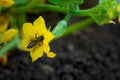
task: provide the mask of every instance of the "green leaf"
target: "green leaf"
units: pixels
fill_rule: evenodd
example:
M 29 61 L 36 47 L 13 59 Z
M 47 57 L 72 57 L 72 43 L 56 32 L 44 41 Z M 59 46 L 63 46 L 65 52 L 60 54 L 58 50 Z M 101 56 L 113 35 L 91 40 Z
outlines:
M 97 24 L 102 25 L 106 23 L 109 23 L 109 17 L 106 13 L 105 15 L 106 12 L 101 10 L 100 9 L 98 13 L 98 11 L 96 12 L 92 12 L 88 14 L 94 19 Z
M 117 5 L 117 0 L 100 0 L 99 3 L 102 9 L 103 7 L 104 11 L 105 9 L 107 13 L 112 20 L 115 16 L 117 11 L 116 12 L 116 8 L 118 4 Z
M 61 7 L 70 8 L 72 7 L 73 9 L 75 6 L 79 6 L 78 5 L 83 3 L 85 1 L 81 0 L 47 0 L 51 3 L 57 5 Z
M 117 17 L 117 13 L 116 9 L 117 5 L 117 1 L 115 0 L 100 0 L 98 6 L 97 5 L 96 10 L 94 10 L 90 13 L 89 14 L 95 21 L 97 24 L 102 25 L 107 23 L 111 23 L 112 19 L 116 18 Z
M 74 0 L 75 2 L 79 4 L 83 4 L 84 2 L 84 0 Z

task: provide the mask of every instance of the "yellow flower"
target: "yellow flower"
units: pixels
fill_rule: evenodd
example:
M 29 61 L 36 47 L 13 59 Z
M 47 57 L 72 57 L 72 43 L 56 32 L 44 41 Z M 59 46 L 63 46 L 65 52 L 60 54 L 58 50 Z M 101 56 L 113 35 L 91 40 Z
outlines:
M 1 33 L 0 43 L 8 42 L 9 41 L 13 39 L 13 37 L 17 34 L 18 30 L 14 29 L 10 29 L 6 31 L 2 34 Z
M 117 6 L 117 11 L 120 12 L 120 5 Z
M 9 7 L 13 5 L 14 1 L 12 0 L 0 0 L 0 6 Z
M 33 62 L 37 60 L 39 58 L 43 56 L 43 52 L 45 52 L 48 57 L 52 58 L 56 56 L 57 55 L 52 52 L 50 52 L 49 42 L 54 38 L 54 35 L 48 30 L 47 29 L 45 25 L 45 23 L 44 19 L 40 16 L 39 18 L 35 20 L 33 24 L 29 23 L 25 23 L 23 26 L 23 30 L 24 38 L 22 41 L 22 48 L 25 50 L 30 51 L 30 55 L 32 59 Z
M 118 21 L 120 24 L 120 5 L 117 6 L 117 11 L 119 12 Z
M 0 63 L 3 63 L 1 64 L 6 65 L 8 59 L 7 55 L 2 55 L 4 56 L 0 57 Z
M 0 15 L 0 33 L 1 33 L 5 32 L 8 27 L 9 22 L 8 18 L 4 15 L 2 15 L 4 14 Z
M 0 43 L 4 43 L 4 42 L 7 42 L 10 41 L 11 39 L 13 39 L 14 36 L 16 35 L 17 32 L 19 31 L 15 29 L 9 29 L 8 31 L 7 29 L 9 24 L 9 19 L 7 18 L 8 17 L 2 14 L 0 14 Z M 6 31 L 7 30 L 7 31 Z
M 120 16 L 118 16 L 118 21 L 120 24 Z

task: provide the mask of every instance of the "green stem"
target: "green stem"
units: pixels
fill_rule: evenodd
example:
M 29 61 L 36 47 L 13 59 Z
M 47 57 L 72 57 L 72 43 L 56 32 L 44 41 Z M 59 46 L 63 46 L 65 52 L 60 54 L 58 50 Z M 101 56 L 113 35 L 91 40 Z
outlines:
M 52 5 L 48 4 L 38 4 L 40 5 L 36 4 L 38 5 L 33 6 L 33 8 L 31 9 L 36 10 L 48 11 L 59 12 L 65 13 L 69 11 L 69 9 L 67 8 L 62 8 L 59 6 Z
M 16 47 L 16 39 L 15 38 L 5 46 L 0 49 L 0 57 L 1 57 L 6 54 L 7 54 L 7 52 L 15 47 Z
M 65 17 L 64 20 L 68 22 L 70 19 L 72 15 L 72 13 L 68 13 Z
M 89 13 L 98 11 L 100 8 L 99 4 L 98 6 L 97 6 L 93 8 L 87 9 L 85 10 L 75 11 L 71 12 L 74 14 L 72 15 L 81 16 L 89 16 Z
M 21 27 L 25 21 L 25 14 L 23 14 L 23 13 L 19 14 L 18 19 L 16 14 L 13 15 L 12 13 L 10 19 L 11 19 L 11 27 L 12 27 L 19 30 L 20 32 Z M 15 36 L 15 39 L 16 39 L 16 45 L 17 45 L 16 47 L 19 49 L 21 49 L 21 42 L 20 42 L 19 33 Z M 20 25 L 18 26 L 18 25 Z M 20 27 L 19 26 L 20 26 Z
M 66 36 L 72 33 L 82 29 L 94 23 L 94 20 L 92 19 L 87 19 L 82 21 L 81 21 L 71 25 L 68 27 L 62 36 L 62 37 L 65 36 Z
M 67 13 L 71 10 L 67 8 L 62 8 L 58 6 L 47 4 L 38 4 L 32 7 L 34 8 L 31 9 L 35 10 L 39 10 L 48 11 L 54 11 L 58 12 Z M 84 10 L 76 11 L 74 11 L 70 12 L 74 15 L 79 16 L 89 16 L 89 13 L 96 11 L 99 9 L 99 5 L 97 6 L 96 7 Z
M 17 21 L 18 19 L 17 23 L 19 27 L 20 30 L 21 28 L 26 21 L 26 18 L 25 13 L 20 13 L 22 14 L 18 14 L 20 15 L 16 18 L 18 18 Z
M 17 34 L 16 37 L 16 45 L 17 49 L 21 50 L 22 49 L 21 44 L 20 37 L 19 39 L 19 34 Z
M 32 0 L 31 3 L 28 4 L 28 5 L 21 7 L 15 8 L 11 8 L 11 12 L 16 13 L 25 12 L 30 10 L 35 11 L 33 10 L 42 11 L 49 11 L 58 12 L 67 13 L 71 10 L 67 8 L 62 8 L 59 6 L 52 5 L 48 4 L 40 4 L 34 5 L 36 4 L 38 0 Z M 96 7 L 85 10 L 76 11 L 72 11 L 73 16 L 74 15 L 81 16 L 88 16 L 89 13 L 96 11 L 99 9 L 99 5 L 97 6 Z
M 16 8 L 11 8 L 11 12 L 18 13 L 23 12 L 21 13 L 28 11 L 34 7 L 32 6 L 36 6 L 34 5 L 40 0 L 31 0 L 31 1 L 28 5 Z

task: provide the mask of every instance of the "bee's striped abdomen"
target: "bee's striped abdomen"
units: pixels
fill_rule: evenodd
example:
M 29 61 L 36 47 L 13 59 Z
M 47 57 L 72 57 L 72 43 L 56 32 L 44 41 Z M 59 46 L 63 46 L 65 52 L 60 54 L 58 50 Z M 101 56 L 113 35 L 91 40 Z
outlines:
M 27 47 L 29 49 L 33 47 L 33 46 L 37 44 L 37 42 L 38 41 L 34 40 L 30 42 Z

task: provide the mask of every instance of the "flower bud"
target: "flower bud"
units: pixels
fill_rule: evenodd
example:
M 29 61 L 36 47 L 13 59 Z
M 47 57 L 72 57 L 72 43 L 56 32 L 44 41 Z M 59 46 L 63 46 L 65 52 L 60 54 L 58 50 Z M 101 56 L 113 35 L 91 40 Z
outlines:
M 60 21 L 59 21 L 55 27 L 52 32 L 56 38 L 61 36 L 66 29 L 67 27 L 67 22 L 64 20 Z

